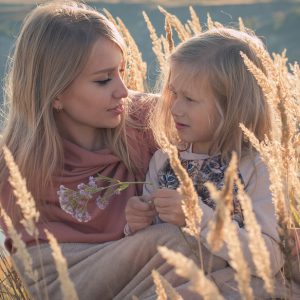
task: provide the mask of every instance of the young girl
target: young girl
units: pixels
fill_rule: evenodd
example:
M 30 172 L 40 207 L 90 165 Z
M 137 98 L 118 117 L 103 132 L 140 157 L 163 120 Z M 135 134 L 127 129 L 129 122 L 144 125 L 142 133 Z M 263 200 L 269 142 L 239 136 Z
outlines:
M 6 83 L 6 103 L 8 110 L 0 147 L 0 199 L 3 208 L 12 219 L 15 228 L 22 237 L 33 260 L 33 270 L 38 270 L 39 276 L 36 282 L 25 276 L 23 263 L 17 259 L 11 239 L 8 235 L 4 244 L 11 253 L 34 299 L 62 299 L 59 280 L 45 233 L 45 228 L 55 236 L 68 263 L 69 273 L 80 299 L 131 299 L 133 294 L 140 297 L 155 296 L 151 273 L 152 268 L 162 268 L 161 273 L 170 277 L 173 285 L 180 286 L 185 281 L 174 273 L 157 253 L 157 243 L 180 251 L 188 256 L 192 255 L 176 227 L 168 225 L 147 230 L 147 243 L 143 243 L 144 233 L 125 240 L 123 230 L 126 221 L 124 210 L 128 199 L 142 191 L 135 185 L 130 185 L 127 189 L 113 195 L 104 201 L 101 195 L 88 197 L 83 206 L 72 206 L 72 198 L 65 191 L 86 186 L 94 186 L 98 174 L 122 181 L 138 181 L 144 178 L 154 148 L 150 132 L 143 130 L 151 102 L 134 95 L 129 96 L 123 81 L 125 61 L 125 46 L 122 38 L 113 24 L 96 11 L 78 2 L 51 1 L 34 9 L 25 20 L 17 40 Z M 27 186 L 33 195 L 41 216 L 37 225 L 39 246 L 34 237 L 28 234 L 20 221 L 22 217 L 8 181 L 8 172 L 2 152 L 2 145 L 9 147 L 22 174 L 27 180 Z M 6 230 L 5 224 L 1 219 L 1 226 Z M 40 283 L 42 289 L 35 289 Z
M 277 224 L 269 186 L 268 173 L 259 156 L 243 136 L 239 123 L 243 124 L 254 133 L 260 141 L 270 134 L 270 117 L 266 101 L 261 90 L 252 74 L 247 69 L 240 54 L 241 50 L 264 72 L 262 64 L 252 45 L 263 47 L 262 42 L 252 34 L 227 28 L 209 30 L 180 44 L 169 57 L 169 67 L 160 99 L 155 108 L 152 120 L 152 126 L 157 142 L 162 146 L 162 137 L 166 135 L 170 142 L 178 146 L 181 162 L 192 179 L 199 197 L 199 201 L 203 214 L 201 224 L 201 242 L 207 251 L 203 260 L 207 261 L 212 252 L 207 242 L 208 222 L 212 219 L 216 205 L 204 184 L 210 180 L 221 190 L 224 183 L 224 175 L 233 151 L 237 153 L 239 159 L 238 174 L 244 185 L 245 190 L 251 198 L 254 212 L 262 231 L 262 235 L 270 255 L 273 276 L 278 273 L 283 264 L 282 256 L 279 247 L 279 237 L 277 231 Z M 142 203 L 138 197 L 131 198 L 127 205 L 126 212 L 127 223 L 125 232 L 134 233 L 159 219 L 150 216 L 154 211 L 161 221 L 180 226 L 185 226 L 185 219 L 181 206 L 182 197 L 177 190 L 179 182 L 170 165 L 168 157 L 162 150 L 158 150 L 151 159 L 146 180 L 155 186 L 145 185 L 143 196 L 151 199 L 153 204 Z M 234 191 L 232 218 L 237 226 L 239 238 L 252 275 L 256 274 L 249 249 L 242 210 Z M 236 287 L 233 278 L 234 271 L 229 267 L 224 269 L 221 277 L 216 272 L 211 273 L 222 293 L 230 299 L 236 299 Z M 224 247 L 213 257 L 223 260 L 226 265 L 229 261 L 228 250 Z M 261 282 L 256 285 L 255 294 L 260 297 L 265 296 Z

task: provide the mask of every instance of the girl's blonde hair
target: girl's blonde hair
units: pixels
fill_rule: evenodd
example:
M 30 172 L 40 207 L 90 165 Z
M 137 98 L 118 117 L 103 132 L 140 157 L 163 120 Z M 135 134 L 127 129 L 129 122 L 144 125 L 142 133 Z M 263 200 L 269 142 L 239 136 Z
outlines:
M 21 29 L 9 67 L 5 88 L 5 104 L 8 110 L 8 114 L 4 127 L 1 145 L 7 145 L 14 157 L 20 169 L 21 173 L 27 180 L 28 187 L 35 197 L 38 205 L 42 203 L 40 197 L 42 192 L 51 182 L 52 176 L 62 169 L 64 159 L 62 141 L 56 126 L 52 101 L 67 88 L 82 70 L 86 63 L 93 44 L 99 37 L 103 37 L 115 43 L 125 54 L 125 45 L 121 36 L 113 24 L 104 16 L 86 5 L 73 1 L 52 1 L 34 9 L 26 18 Z M 131 159 L 128 153 L 124 123 L 128 113 L 128 108 L 120 125 L 114 129 L 103 129 L 103 137 L 108 147 L 121 158 L 130 171 L 135 170 L 135 160 Z M 0 151 L 0 183 L 4 183 L 8 175 L 4 160 L 2 151 Z
M 263 93 L 256 80 L 246 67 L 240 54 L 241 50 L 265 73 L 263 66 L 254 49 L 253 44 L 263 48 L 261 40 L 253 34 L 244 32 L 229 28 L 212 29 L 193 37 L 177 46 L 169 58 L 169 65 L 163 85 L 160 99 L 155 107 L 151 121 L 151 125 L 158 143 L 162 147 L 164 134 L 175 145 L 182 146 L 183 142 L 179 140 L 170 111 L 171 99 L 171 92 L 169 88 L 171 65 L 176 62 L 176 70 L 181 69 L 185 81 L 197 86 L 197 79 L 204 78 L 212 90 L 216 99 L 215 104 L 221 120 L 215 131 L 209 153 L 210 155 L 221 153 L 223 159 L 228 159 L 231 155 L 232 151 L 236 151 L 239 157 L 252 149 L 249 142 L 243 139 L 242 130 L 238 127 L 241 122 L 254 133 L 260 141 L 270 133 L 271 127 L 269 112 Z

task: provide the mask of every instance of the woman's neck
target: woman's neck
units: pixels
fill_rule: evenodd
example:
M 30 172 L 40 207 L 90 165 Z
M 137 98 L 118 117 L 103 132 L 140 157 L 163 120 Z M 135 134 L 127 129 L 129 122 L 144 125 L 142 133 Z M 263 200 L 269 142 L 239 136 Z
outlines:
M 59 128 L 59 131 L 62 137 L 71 142 L 79 146 L 80 147 L 90 151 L 94 151 L 99 150 L 105 148 L 105 147 L 102 136 L 101 135 L 101 130 L 99 129 L 83 128 L 81 126 L 80 130 L 79 128 L 74 128 L 66 130 L 65 128 Z

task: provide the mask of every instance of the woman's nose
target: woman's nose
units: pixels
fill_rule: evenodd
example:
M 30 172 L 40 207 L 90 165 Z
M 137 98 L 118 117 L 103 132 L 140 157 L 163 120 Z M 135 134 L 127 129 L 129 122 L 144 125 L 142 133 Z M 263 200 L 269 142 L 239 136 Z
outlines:
M 119 78 L 118 79 L 118 80 L 116 88 L 113 95 L 116 98 L 126 98 L 128 95 L 128 90 L 124 82 L 121 77 Z

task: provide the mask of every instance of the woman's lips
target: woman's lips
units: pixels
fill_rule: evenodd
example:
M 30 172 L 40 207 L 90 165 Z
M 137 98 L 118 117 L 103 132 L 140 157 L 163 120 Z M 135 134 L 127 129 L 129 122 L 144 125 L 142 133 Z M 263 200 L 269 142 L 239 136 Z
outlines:
M 108 111 L 118 115 L 123 113 L 124 111 L 124 105 L 122 104 L 119 105 L 113 108 L 108 110 Z

